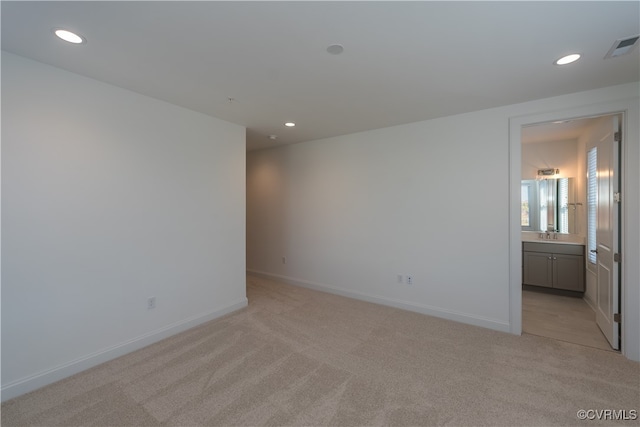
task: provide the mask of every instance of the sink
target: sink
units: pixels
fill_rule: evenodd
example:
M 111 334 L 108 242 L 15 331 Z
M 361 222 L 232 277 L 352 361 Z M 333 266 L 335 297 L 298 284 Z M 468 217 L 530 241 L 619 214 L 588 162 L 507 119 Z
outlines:
M 530 242 L 545 243 L 556 244 L 579 245 L 585 245 L 585 241 L 584 237 L 578 235 L 564 234 L 558 234 L 558 239 L 554 239 L 552 233 L 550 239 L 544 238 L 540 238 L 540 232 L 522 232 L 522 241 Z

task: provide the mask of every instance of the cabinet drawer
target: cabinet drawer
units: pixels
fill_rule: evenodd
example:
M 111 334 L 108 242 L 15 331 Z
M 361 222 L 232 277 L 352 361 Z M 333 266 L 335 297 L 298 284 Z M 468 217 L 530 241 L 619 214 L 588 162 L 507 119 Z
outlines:
M 572 255 L 584 255 L 584 245 L 561 244 L 555 243 L 531 242 L 523 242 L 523 252 L 537 252 L 550 253 Z

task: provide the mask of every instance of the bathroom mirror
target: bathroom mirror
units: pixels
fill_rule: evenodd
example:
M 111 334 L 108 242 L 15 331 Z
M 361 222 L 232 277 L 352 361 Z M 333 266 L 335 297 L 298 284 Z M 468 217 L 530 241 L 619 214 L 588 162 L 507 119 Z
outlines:
M 577 207 L 581 204 L 576 203 L 575 192 L 575 178 L 550 178 L 541 180 L 522 180 L 521 199 L 521 225 L 523 231 L 550 232 L 573 234 L 577 233 L 576 214 Z

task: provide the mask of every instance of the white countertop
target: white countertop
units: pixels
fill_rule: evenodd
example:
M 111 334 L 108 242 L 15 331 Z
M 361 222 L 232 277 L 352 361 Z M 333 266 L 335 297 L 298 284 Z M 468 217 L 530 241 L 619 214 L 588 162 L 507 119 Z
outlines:
M 553 238 L 554 234 L 550 232 L 550 239 L 547 239 L 545 233 L 545 238 L 540 238 L 540 232 L 522 232 L 522 241 L 525 242 L 548 243 L 553 244 L 585 245 L 585 241 L 584 237 L 578 235 L 566 234 L 557 234 L 557 239 Z

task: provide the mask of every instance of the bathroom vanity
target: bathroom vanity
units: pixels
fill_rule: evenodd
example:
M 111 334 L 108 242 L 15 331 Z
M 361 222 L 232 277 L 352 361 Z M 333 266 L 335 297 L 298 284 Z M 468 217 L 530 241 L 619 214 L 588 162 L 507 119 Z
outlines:
M 555 240 L 541 240 L 537 241 L 522 241 L 523 267 L 523 285 L 527 285 L 579 292 L 585 292 L 585 248 L 584 244 Z
M 582 294 L 585 290 L 585 238 L 578 234 L 579 224 L 583 224 L 586 219 L 582 208 L 583 204 L 576 200 L 575 178 L 546 178 L 542 180 L 522 180 L 522 280 L 523 285 Z

